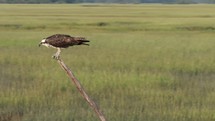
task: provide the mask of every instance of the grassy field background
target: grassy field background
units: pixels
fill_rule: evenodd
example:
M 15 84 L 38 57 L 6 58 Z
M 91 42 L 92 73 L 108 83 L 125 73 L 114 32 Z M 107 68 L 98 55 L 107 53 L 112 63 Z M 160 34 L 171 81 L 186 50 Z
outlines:
M 0 117 L 0 121 L 96 121 L 97 117 L 92 110 L 79 94 L 77 90 L 57 63 L 51 57 L 57 50 L 37 46 L 44 37 L 57 33 L 62 33 L 77 36 L 84 36 L 91 41 L 89 47 L 85 46 L 74 47 L 63 50 L 61 57 L 65 62 L 73 71 L 88 93 L 96 102 L 104 113 L 109 121 L 214 121 L 215 119 L 215 51 L 214 47 L 215 43 L 215 5 L 163 5 L 159 4 L 135 5 L 107 4 L 109 5 L 95 4 L 86 4 L 72 5 L 58 4 L 54 5 L 44 4 L 45 5 L 0 4 Z

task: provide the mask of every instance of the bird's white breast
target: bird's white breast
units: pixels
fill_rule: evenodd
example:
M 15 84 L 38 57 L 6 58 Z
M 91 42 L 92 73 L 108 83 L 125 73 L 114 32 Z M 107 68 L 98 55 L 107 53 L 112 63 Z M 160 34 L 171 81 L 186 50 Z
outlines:
M 47 47 L 51 47 L 52 46 L 46 43 L 42 44 Z

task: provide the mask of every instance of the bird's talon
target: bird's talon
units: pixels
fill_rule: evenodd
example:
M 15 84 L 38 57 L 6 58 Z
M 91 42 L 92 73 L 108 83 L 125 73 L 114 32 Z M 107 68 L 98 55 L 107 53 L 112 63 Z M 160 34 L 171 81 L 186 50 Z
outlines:
M 58 60 L 60 59 L 60 56 L 53 55 L 52 58 Z

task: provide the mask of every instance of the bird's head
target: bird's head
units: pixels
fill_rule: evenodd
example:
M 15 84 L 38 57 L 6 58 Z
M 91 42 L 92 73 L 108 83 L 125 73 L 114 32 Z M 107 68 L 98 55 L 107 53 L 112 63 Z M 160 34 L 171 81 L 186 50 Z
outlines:
M 42 45 L 47 44 L 45 37 L 43 40 L 41 40 L 40 44 L 39 42 L 39 47 Z

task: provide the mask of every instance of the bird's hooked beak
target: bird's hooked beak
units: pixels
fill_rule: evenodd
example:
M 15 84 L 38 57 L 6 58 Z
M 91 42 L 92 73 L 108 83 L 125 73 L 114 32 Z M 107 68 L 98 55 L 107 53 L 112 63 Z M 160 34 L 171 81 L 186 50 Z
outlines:
M 40 47 L 42 44 L 42 42 L 40 42 L 38 46 Z
M 39 43 L 39 47 L 44 44 L 46 43 L 46 39 L 45 38 Z

